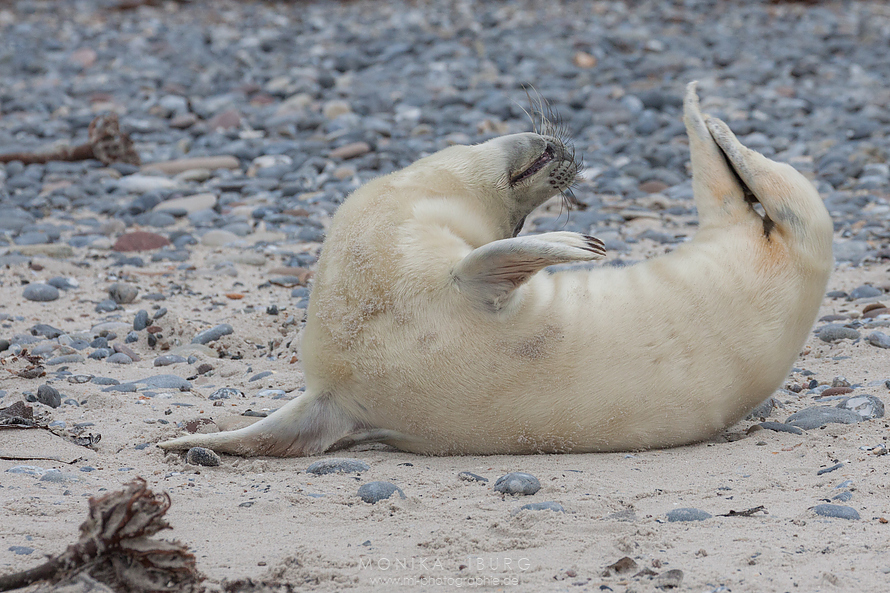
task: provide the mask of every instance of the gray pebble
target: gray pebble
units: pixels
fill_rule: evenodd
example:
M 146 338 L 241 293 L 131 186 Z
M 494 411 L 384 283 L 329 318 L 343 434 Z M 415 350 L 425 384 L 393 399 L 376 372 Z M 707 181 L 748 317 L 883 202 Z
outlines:
M 149 323 L 149 317 L 147 311 L 143 310 L 139 310 L 136 315 L 134 319 L 133 328 L 136 331 L 141 331 L 148 327 Z
M 170 374 L 161 374 L 134 381 L 136 383 L 147 385 L 147 386 L 162 389 L 176 389 L 180 391 L 186 391 L 190 390 L 192 386 L 190 382 L 176 375 Z
M 24 546 L 11 546 L 7 549 L 17 555 L 27 555 L 32 553 L 36 550 L 30 547 Z
M 125 343 L 134 343 L 138 341 L 139 337 L 139 335 L 134 331 L 130 331 L 127 335 L 124 340 Z
M 854 520 L 860 519 L 859 513 L 851 507 L 839 505 L 827 504 L 821 504 L 813 507 L 813 511 L 818 515 L 827 517 Z
M 248 382 L 253 382 L 264 378 L 270 376 L 274 374 L 273 371 L 263 371 L 249 378 Z
M 851 491 L 846 490 L 832 497 L 831 500 L 842 502 L 846 502 L 851 500 L 853 496 Z
M 60 291 L 56 288 L 47 284 L 37 283 L 31 283 L 26 286 L 23 291 L 23 297 L 28 300 L 40 302 L 47 302 L 56 300 L 60 297 Z
M 860 416 L 862 420 L 870 420 L 876 418 L 880 418 L 884 416 L 884 404 L 880 399 L 873 395 L 865 394 L 863 395 L 853 396 L 838 404 L 837 408 L 844 410 L 849 410 L 854 412 Z
M 58 408 L 61 404 L 61 397 L 59 391 L 53 387 L 47 384 L 39 385 L 37 392 L 37 401 L 53 408 Z
M 134 361 L 130 357 L 122 352 L 117 352 L 107 357 L 106 362 L 116 364 L 130 364 Z
M 54 339 L 64 334 L 63 331 L 47 324 L 40 323 L 33 326 L 29 330 L 32 336 L 42 336 L 48 339 Z
M 244 397 L 244 394 L 240 390 L 233 388 L 226 387 L 218 389 L 209 395 L 208 398 L 210 400 L 216 400 L 229 399 L 232 397 Z
M 114 300 L 110 299 L 106 299 L 99 302 L 96 306 L 95 311 L 99 313 L 106 313 L 110 312 L 115 311 L 122 308 Z
M 188 362 L 186 358 L 179 355 L 169 354 L 165 354 L 157 357 L 153 362 L 154 366 L 167 366 L 179 363 L 183 363 Z
M 684 575 L 683 571 L 676 569 L 671 569 L 656 576 L 653 583 L 656 588 L 663 590 L 671 590 L 678 589 L 682 582 Z
M 827 324 L 818 330 L 817 335 L 821 340 L 829 343 L 845 339 L 857 339 L 860 337 L 860 333 L 856 329 L 848 328 L 840 324 Z
M 111 349 L 107 348 L 99 348 L 89 354 L 89 359 L 102 359 L 106 358 L 112 354 Z
M 210 449 L 202 447 L 192 447 L 187 451 L 186 458 L 186 463 L 193 465 L 198 465 L 211 467 L 220 465 L 221 461 L 219 455 Z
M 468 471 L 462 471 L 458 473 L 458 478 L 465 481 L 471 481 L 486 483 L 490 480 L 486 478 L 478 475 Z
M 193 338 L 191 343 L 196 344 L 205 344 L 217 340 L 223 336 L 232 334 L 234 330 L 230 324 L 221 324 L 213 328 L 200 332 Z
M 843 467 L 845 465 L 842 463 L 838 463 L 826 468 L 821 469 L 816 472 L 817 475 L 823 475 L 834 471 Z
M 855 412 L 827 406 L 818 406 L 807 408 L 789 416 L 785 423 L 789 425 L 798 427 L 805 430 L 810 430 L 815 429 L 830 423 L 854 424 L 862 420 L 861 416 Z
M 138 294 L 138 288 L 128 283 L 114 283 L 109 287 L 108 292 L 112 300 L 117 304 L 125 304 L 132 303 L 136 298 Z
M 804 431 L 797 427 L 777 422 L 763 422 L 759 424 L 763 429 L 775 431 L 780 432 L 785 432 L 799 435 L 804 434 Z
M 345 458 L 330 458 L 317 461 L 311 464 L 306 471 L 316 475 L 322 475 L 334 473 L 362 473 L 371 467 L 366 463 L 360 460 Z
M 552 501 L 548 501 L 544 502 L 536 502 L 523 505 L 517 510 L 512 513 L 514 515 L 523 510 L 538 511 L 542 511 L 546 510 L 564 513 L 565 511 L 561 504 Z
M 358 490 L 358 495 L 365 503 L 375 504 L 376 502 L 390 498 L 393 494 L 398 493 L 399 497 L 404 499 L 406 497 L 403 491 L 395 485 L 391 483 L 383 481 L 374 481 L 362 485 Z
M 776 398 L 770 397 L 753 409 L 746 418 L 748 419 L 757 418 L 764 418 L 769 417 L 776 406 Z
M 513 495 L 532 495 L 539 491 L 541 486 L 537 478 L 528 473 L 518 472 L 511 472 L 497 479 L 494 485 L 494 490 L 501 493 Z
M 86 359 L 82 355 L 78 354 L 68 354 L 52 358 L 46 361 L 46 366 L 56 366 L 56 365 L 82 362 Z
M 41 482 L 64 483 L 78 481 L 78 478 L 70 474 L 56 470 L 48 470 L 40 479 Z
M 864 298 L 871 298 L 884 295 L 882 289 L 867 285 L 862 285 L 850 292 L 850 299 L 854 300 Z
M 713 517 L 712 515 L 702 510 L 693 508 L 679 508 L 668 512 L 667 515 L 668 522 L 702 521 Z
M 92 378 L 91 382 L 98 385 L 119 385 L 120 381 L 116 379 L 108 377 L 96 376 Z
M 890 348 L 890 336 L 879 331 L 873 331 L 865 338 L 869 343 L 874 346 L 885 349 Z
M 76 288 L 79 286 L 79 283 L 74 279 L 63 277 L 54 277 L 47 281 L 47 285 L 48 284 L 60 290 L 68 290 Z

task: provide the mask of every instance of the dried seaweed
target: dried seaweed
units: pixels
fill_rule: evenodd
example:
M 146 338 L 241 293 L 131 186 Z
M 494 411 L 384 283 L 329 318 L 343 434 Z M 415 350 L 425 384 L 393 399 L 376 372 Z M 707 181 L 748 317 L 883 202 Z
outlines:
M 166 493 L 156 494 L 148 489 L 145 480 L 137 478 L 123 490 L 89 500 L 89 517 L 80 527 L 81 535 L 79 540 L 60 555 L 52 558 L 44 564 L 30 570 L 0 577 L 0 591 L 6 591 L 42 580 L 60 582 L 84 571 L 97 580 L 122 593 L 149 593 L 173 591 L 186 593 L 199 590 L 199 584 L 204 578 L 196 569 L 194 556 L 180 543 L 150 538 L 170 525 L 162 518 L 170 506 L 170 497 Z

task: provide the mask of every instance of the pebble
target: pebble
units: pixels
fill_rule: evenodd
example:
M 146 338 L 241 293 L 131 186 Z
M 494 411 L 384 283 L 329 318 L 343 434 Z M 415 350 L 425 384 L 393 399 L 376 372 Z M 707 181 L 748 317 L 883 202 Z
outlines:
M 564 508 L 560 504 L 553 501 L 548 501 L 544 502 L 538 502 L 526 504 L 511 513 L 513 515 L 517 514 L 523 510 L 538 511 L 546 510 L 563 513 L 565 512 Z
M 780 432 L 785 432 L 800 435 L 804 434 L 804 431 L 796 426 L 794 426 L 777 422 L 763 422 L 758 425 L 764 429 Z
M 487 483 L 489 480 L 486 478 L 478 475 L 468 471 L 462 471 L 458 473 L 458 479 L 465 481 Z
M 227 230 L 211 230 L 202 235 L 200 244 L 211 247 L 220 247 L 240 241 L 241 237 L 235 233 Z
M 653 584 L 656 588 L 664 590 L 673 590 L 679 588 L 683 580 L 684 574 L 682 570 L 676 569 L 671 569 L 657 575 L 654 579 Z
M 7 549 L 17 555 L 28 555 L 34 552 L 36 550 L 30 547 L 24 546 L 9 546 Z
M 136 298 L 138 294 L 138 288 L 132 284 L 124 283 L 115 283 L 108 287 L 108 294 L 114 302 L 119 305 L 132 303 Z
M 399 487 L 391 483 L 383 481 L 374 481 L 362 485 L 358 490 L 358 496 L 366 503 L 374 504 L 378 502 L 389 498 L 397 493 L 401 499 L 407 498 L 404 493 Z
M 138 252 L 158 249 L 171 245 L 170 241 L 165 237 L 156 233 L 145 231 L 134 231 L 120 236 L 114 244 L 112 249 L 117 252 Z
M 147 311 L 143 310 L 139 310 L 136 315 L 134 319 L 133 329 L 136 331 L 141 331 L 147 328 L 149 324 L 149 319 Z
M 126 354 L 121 352 L 117 352 L 112 354 L 106 358 L 106 363 L 119 364 L 130 364 L 135 361 Z
M 181 391 L 189 391 L 192 387 L 191 383 L 187 380 L 172 374 L 161 374 L 152 376 L 134 381 L 136 383 L 143 384 L 149 387 L 161 389 L 175 389 Z
M 883 295 L 883 291 L 881 289 L 868 285 L 862 285 L 850 292 L 849 298 L 853 300 L 878 297 Z
M 831 504 L 821 504 L 813 507 L 813 511 L 818 515 L 827 517 L 851 520 L 860 520 L 859 512 L 851 507 Z
M 85 360 L 84 356 L 77 354 L 67 354 L 48 359 L 45 363 L 48 366 L 55 366 L 63 364 L 77 363 L 82 362 Z
M 812 430 L 830 423 L 852 424 L 860 422 L 862 418 L 860 415 L 853 411 L 826 406 L 817 406 L 804 409 L 791 415 L 786 419 L 785 423 L 805 430 Z
M 233 397 L 237 398 L 244 397 L 244 393 L 237 389 L 233 388 L 225 387 L 216 390 L 207 397 L 210 401 L 216 400 L 229 399 Z
M 712 515 L 703 510 L 692 508 L 680 508 L 669 511 L 667 515 L 668 522 L 703 521 L 712 518 Z
M 218 325 L 210 329 L 200 332 L 192 339 L 191 343 L 203 345 L 217 340 L 226 335 L 232 334 L 234 331 L 231 325 L 227 324 Z
M 882 401 L 875 396 L 866 394 L 851 397 L 838 404 L 837 408 L 844 410 L 849 410 L 854 412 L 860 416 L 862 420 L 868 420 L 884 417 L 884 405 Z
M 843 467 L 845 465 L 842 463 L 838 463 L 826 468 L 821 469 L 816 472 L 817 475 L 823 475 L 834 471 Z
M 521 472 L 511 472 L 497 479 L 493 487 L 496 492 L 512 495 L 533 495 L 540 490 L 541 486 L 537 478 L 530 474 Z
M 314 462 L 307 468 L 306 472 L 318 475 L 322 475 L 334 473 L 361 473 L 371 468 L 368 464 L 360 460 L 345 458 L 330 458 Z
M 221 462 L 220 456 L 215 452 L 210 449 L 202 447 L 191 447 L 186 454 L 186 461 L 188 464 L 212 467 L 219 466 Z
M 57 408 L 62 404 L 61 396 L 58 390 L 51 386 L 46 384 L 39 386 L 37 392 L 37 401 L 50 407 Z
M 877 347 L 886 349 L 890 348 L 890 336 L 882 332 L 878 331 L 870 332 L 866 338 L 869 344 Z
M 183 356 L 170 354 L 162 355 L 154 359 L 153 364 L 155 366 L 167 366 L 180 363 L 186 363 L 187 359 Z
M 839 324 L 827 324 L 818 330 L 817 335 L 822 341 L 832 343 L 844 339 L 857 339 L 860 337 L 860 333 L 856 330 Z
M 47 281 L 47 285 L 48 284 L 60 290 L 71 290 L 79 287 L 79 283 L 76 279 L 72 278 L 62 277 L 54 277 Z
M 39 302 L 46 302 L 58 300 L 60 293 L 56 287 L 46 284 L 40 283 L 31 283 L 26 286 L 23 291 L 23 297 L 28 300 Z

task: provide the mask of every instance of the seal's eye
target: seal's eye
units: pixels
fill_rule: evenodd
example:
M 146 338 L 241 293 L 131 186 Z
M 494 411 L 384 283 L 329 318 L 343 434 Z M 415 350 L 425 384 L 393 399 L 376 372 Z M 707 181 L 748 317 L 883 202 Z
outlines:
M 528 166 L 525 170 L 520 171 L 513 175 L 510 180 L 511 184 L 515 184 L 533 175 L 539 171 L 548 163 L 554 160 L 554 151 L 552 146 L 548 143 L 542 155 Z

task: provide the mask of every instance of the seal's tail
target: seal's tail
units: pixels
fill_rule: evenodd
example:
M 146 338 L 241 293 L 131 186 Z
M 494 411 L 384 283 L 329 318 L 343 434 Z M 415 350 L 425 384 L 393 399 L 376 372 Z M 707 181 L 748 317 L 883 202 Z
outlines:
M 168 450 L 184 450 L 197 446 L 209 448 L 217 452 L 249 456 L 305 456 L 321 453 L 354 429 L 355 425 L 335 403 L 329 393 L 303 394 L 290 402 L 271 415 L 247 427 L 234 431 L 206 434 L 194 434 L 159 443 L 159 447 Z
M 688 85 L 684 106 L 684 118 L 689 136 L 693 175 L 693 187 L 701 226 L 725 224 L 756 216 L 763 221 L 764 232 L 767 236 L 776 231 L 796 246 L 812 250 L 814 255 L 822 259 L 831 252 L 832 223 L 817 191 L 805 177 L 789 165 L 775 162 L 741 144 L 726 124 L 719 119 L 701 115 L 694 82 Z M 762 217 L 754 208 L 754 203 L 760 203 L 765 213 Z

